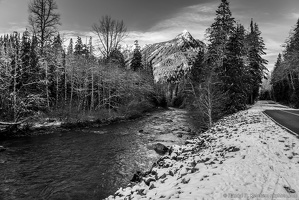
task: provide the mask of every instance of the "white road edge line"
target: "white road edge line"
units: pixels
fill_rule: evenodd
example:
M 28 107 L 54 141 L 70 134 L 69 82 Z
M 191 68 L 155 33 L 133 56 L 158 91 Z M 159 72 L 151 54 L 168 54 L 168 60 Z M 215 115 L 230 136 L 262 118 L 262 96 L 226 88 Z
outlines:
M 299 114 L 297 114 L 283 110 L 279 110 L 283 112 L 284 112 L 298 116 L 299 116 Z
M 284 126 L 280 124 L 275 120 L 263 111 L 261 112 L 276 124 L 290 133 L 298 138 L 299 138 L 299 135 L 295 133 L 295 132 Z

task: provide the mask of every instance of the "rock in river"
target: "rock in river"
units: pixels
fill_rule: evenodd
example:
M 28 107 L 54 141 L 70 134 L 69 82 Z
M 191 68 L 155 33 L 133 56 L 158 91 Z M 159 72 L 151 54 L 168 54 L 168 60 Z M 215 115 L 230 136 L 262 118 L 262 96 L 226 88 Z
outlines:
M 169 151 L 169 148 L 164 145 L 160 143 L 156 143 L 158 144 L 154 144 L 153 147 L 155 151 L 159 154 L 164 154 Z

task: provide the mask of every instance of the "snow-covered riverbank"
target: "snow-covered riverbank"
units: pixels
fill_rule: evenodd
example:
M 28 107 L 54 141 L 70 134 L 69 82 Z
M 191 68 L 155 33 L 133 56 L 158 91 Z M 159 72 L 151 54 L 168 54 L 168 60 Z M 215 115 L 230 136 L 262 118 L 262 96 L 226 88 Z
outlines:
M 193 140 L 187 140 L 186 145 L 180 146 L 173 146 L 171 154 L 162 157 L 153 168 L 150 174 L 143 178 L 144 180 L 132 187 L 120 188 L 115 194 L 108 197 L 108 199 L 157 199 L 161 198 L 170 199 L 276 199 L 299 199 L 299 139 L 281 128 L 263 114 L 262 111 L 266 109 L 281 109 L 284 107 L 262 102 L 258 102 L 255 106 L 248 110 L 239 112 L 223 119 L 218 122 L 208 131 Z

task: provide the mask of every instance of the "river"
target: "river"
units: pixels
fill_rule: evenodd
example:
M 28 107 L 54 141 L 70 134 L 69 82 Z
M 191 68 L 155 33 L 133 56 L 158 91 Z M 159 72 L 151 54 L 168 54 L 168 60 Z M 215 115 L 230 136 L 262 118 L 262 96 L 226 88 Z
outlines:
M 141 119 L 113 124 L 97 128 L 80 129 L 69 131 L 51 131 L 55 133 L 37 136 L 0 141 L 0 145 L 4 146 L 7 150 L 0 153 L 0 199 L 9 200 L 31 200 L 35 199 L 68 200 L 84 199 L 97 200 L 102 199 L 112 194 L 120 187 L 124 187 L 128 184 L 134 173 L 138 170 L 144 171 L 148 170 L 151 166 L 160 156 L 150 148 L 149 144 L 160 142 L 167 144 L 182 144 L 190 132 L 194 127 L 187 116 L 187 112 L 183 110 L 171 109 L 171 110 L 155 112 Z

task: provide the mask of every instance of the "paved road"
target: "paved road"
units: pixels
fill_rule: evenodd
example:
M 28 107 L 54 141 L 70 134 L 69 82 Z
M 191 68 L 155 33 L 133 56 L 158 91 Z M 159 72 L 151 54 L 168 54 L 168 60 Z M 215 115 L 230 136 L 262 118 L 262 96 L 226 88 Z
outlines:
M 278 123 L 289 129 L 297 134 L 298 137 L 299 135 L 299 110 L 265 110 L 264 113 L 266 113 L 268 115 Z

